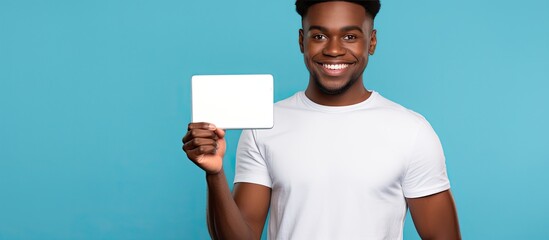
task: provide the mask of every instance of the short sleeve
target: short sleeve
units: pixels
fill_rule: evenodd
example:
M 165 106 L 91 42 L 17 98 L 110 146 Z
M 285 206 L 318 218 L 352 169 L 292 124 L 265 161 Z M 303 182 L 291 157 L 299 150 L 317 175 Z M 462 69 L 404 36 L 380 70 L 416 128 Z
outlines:
M 410 157 L 403 181 L 403 190 L 405 198 L 416 198 L 431 195 L 449 189 L 450 185 L 446 169 L 445 158 L 439 138 L 426 120 L 420 124 L 418 132 L 412 145 Z
M 263 185 L 268 187 L 272 187 L 272 181 L 264 158 L 260 152 L 256 140 L 255 135 L 253 130 L 243 130 L 241 134 L 237 149 L 236 158 L 236 167 L 234 183 L 243 182 L 258 184 Z

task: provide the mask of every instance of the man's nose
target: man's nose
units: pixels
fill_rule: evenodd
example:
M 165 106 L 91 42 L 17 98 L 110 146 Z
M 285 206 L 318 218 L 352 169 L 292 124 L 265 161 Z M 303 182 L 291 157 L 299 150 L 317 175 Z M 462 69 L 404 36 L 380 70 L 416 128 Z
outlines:
M 343 55 L 346 53 L 346 49 L 344 48 L 339 40 L 340 39 L 332 39 L 328 41 L 324 49 L 323 50 L 323 54 L 329 56 L 335 57 Z

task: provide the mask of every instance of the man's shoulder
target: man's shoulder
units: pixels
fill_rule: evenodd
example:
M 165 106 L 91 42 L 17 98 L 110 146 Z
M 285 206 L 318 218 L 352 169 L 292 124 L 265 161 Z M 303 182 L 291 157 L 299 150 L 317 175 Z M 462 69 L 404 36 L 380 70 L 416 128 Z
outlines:
M 402 116 L 403 117 L 410 118 L 410 120 L 419 121 L 425 121 L 425 118 L 420 114 L 404 106 L 385 97 L 378 93 L 376 93 L 376 97 L 374 105 L 375 105 L 375 108 L 379 108 Z
M 300 91 L 296 92 L 292 95 L 276 102 L 275 101 L 273 109 L 275 114 L 275 115 L 284 114 L 282 115 L 289 114 L 301 114 L 310 110 L 311 110 L 309 106 L 306 104 L 302 98 L 304 97 L 304 93 L 303 91 Z
M 294 107 L 298 105 L 299 103 L 299 95 L 303 92 L 299 91 L 290 96 L 276 102 L 275 101 L 274 107 L 277 108 Z

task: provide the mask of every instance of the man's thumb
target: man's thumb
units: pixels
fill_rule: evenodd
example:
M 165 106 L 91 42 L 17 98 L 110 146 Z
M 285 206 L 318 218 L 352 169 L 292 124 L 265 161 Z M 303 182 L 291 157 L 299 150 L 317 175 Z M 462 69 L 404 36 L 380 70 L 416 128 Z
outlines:
M 221 139 L 222 137 L 223 139 L 225 135 L 225 131 L 223 129 L 217 128 L 215 130 L 216 135 Z

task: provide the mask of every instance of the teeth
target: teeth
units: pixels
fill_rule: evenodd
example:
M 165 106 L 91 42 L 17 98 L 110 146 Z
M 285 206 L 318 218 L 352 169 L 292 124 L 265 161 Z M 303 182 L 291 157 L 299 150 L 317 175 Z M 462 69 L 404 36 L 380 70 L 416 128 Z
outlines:
M 322 64 L 324 68 L 326 68 L 332 70 L 337 70 L 346 68 L 350 65 L 348 64 Z

